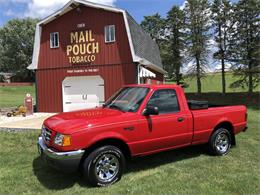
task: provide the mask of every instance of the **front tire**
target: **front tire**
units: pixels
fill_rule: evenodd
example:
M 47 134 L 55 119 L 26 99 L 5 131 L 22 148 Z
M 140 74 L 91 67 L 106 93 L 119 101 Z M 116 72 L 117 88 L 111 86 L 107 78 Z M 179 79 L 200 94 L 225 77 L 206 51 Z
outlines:
M 124 170 L 125 166 L 125 158 L 123 154 L 120 149 L 114 146 L 108 145 L 109 146 L 104 146 L 96 149 L 89 154 L 86 158 L 83 164 L 83 175 L 86 180 L 93 186 L 106 186 L 114 183 L 120 180 Z
M 228 154 L 229 150 L 230 152 L 231 144 L 231 137 L 230 133 L 227 129 L 223 128 L 219 128 L 214 132 L 210 138 L 209 143 L 209 149 L 211 154 L 221 156 Z

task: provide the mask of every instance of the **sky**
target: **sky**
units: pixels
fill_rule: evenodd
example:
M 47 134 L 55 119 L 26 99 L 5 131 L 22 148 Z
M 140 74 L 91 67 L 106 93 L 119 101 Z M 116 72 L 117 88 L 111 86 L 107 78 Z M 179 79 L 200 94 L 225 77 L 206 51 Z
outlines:
M 39 18 L 43 18 L 51 14 L 60 8 L 69 1 L 67 0 L 0 0 L 0 26 L 2 26 L 9 20 L 15 18 L 21 18 L 30 17 Z M 88 0 L 90 1 L 110 5 L 127 10 L 135 19 L 139 23 L 142 21 L 144 16 L 151 15 L 157 13 L 165 17 L 167 13 L 174 4 L 179 6 L 183 4 L 184 0 Z

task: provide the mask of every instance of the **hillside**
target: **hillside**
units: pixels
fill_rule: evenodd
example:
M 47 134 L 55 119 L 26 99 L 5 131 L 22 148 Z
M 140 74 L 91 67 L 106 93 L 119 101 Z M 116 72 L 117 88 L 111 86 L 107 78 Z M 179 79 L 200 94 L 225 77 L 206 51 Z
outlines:
M 221 73 L 208 73 L 202 80 L 202 93 L 205 92 L 222 92 Z M 226 76 L 226 83 L 227 87 L 226 91 L 229 92 L 247 92 L 247 88 L 243 89 L 244 88 L 240 88 L 232 89 L 229 87 L 231 83 L 238 79 L 232 75 L 232 73 L 227 73 Z M 190 86 L 184 90 L 188 93 L 191 92 L 196 92 L 197 90 L 196 78 L 187 77 L 186 79 L 185 77 L 185 82 Z M 256 91 L 260 91 L 260 86 L 253 90 Z M 172 82 L 166 82 L 169 83 L 174 83 Z

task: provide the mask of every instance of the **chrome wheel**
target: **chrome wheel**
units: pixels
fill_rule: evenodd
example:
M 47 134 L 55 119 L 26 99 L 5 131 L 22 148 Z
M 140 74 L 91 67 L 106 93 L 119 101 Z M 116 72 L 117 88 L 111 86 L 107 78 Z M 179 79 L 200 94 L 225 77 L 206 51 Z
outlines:
M 100 157 L 99 157 L 95 165 L 95 171 L 96 177 L 98 177 L 100 181 L 105 181 L 105 182 L 113 180 L 113 179 L 117 174 L 119 170 L 119 161 L 117 157 L 115 155 L 111 154 L 104 154 Z
M 222 153 L 225 153 L 229 148 L 230 143 L 229 143 L 230 141 L 228 135 L 226 133 L 222 132 L 223 133 L 219 133 L 216 138 L 215 142 L 215 146 L 218 151 Z

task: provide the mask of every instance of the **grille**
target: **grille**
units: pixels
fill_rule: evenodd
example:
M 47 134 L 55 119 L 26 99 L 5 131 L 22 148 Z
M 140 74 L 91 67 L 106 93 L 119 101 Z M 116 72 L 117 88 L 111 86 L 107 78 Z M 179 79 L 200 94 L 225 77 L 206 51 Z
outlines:
M 52 131 L 45 127 L 42 129 L 42 131 L 43 137 L 46 142 L 50 142 L 51 138 Z

